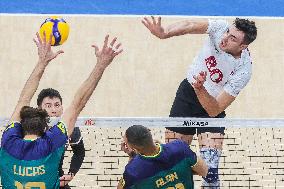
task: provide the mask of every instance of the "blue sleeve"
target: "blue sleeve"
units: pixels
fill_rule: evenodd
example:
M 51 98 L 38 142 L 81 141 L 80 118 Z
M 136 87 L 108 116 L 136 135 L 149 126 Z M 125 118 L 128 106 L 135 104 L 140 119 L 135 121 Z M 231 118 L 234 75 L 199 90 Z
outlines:
M 133 185 L 134 179 L 133 181 L 132 177 L 128 172 L 127 165 L 123 174 L 123 184 L 122 184 L 124 189 L 131 189 L 129 188 Z
M 66 125 L 62 122 L 61 121 L 59 122 L 48 130 L 45 134 L 44 139 L 45 137 L 51 140 L 52 144 L 52 146 L 53 150 L 54 150 L 61 147 L 67 143 L 68 136 L 67 135 Z
M 1 143 L 1 147 L 5 149 L 6 149 L 7 145 L 6 147 L 7 144 L 12 144 L 15 142 L 12 142 L 20 138 L 21 139 L 23 138 L 22 134 L 22 130 L 21 123 L 17 122 L 11 122 L 6 128 L 2 135 Z

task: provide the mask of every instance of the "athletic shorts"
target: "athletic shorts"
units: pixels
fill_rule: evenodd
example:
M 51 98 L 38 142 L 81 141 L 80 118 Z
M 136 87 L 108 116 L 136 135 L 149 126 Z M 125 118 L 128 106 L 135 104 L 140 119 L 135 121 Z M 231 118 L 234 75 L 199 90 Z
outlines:
M 193 88 L 189 82 L 185 78 L 181 83 L 176 93 L 176 96 L 173 103 L 170 113 L 169 117 L 189 117 L 206 118 L 210 118 L 210 117 L 200 103 Z M 181 134 L 190 135 L 198 134 L 207 132 L 216 133 L 220 133 L 224 135 L 224 132 L 225 128 L 223 127 L 167 127 L 168 130 L 176 132 Z M 226 115 L 224 111 L 218 115 L 214 118 L 224 118 Z

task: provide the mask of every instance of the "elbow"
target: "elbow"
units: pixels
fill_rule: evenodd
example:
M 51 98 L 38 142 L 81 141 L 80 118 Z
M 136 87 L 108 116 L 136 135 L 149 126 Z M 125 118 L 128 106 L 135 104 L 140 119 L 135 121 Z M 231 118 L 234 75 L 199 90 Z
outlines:
M 219 113 L 208 113 L 209 117 L 212 118 L 216 117 L 218 114 Z
M 83 161 L 85 157 L 85 150 L 86 152 L 82 138 L 81 140 L 78 144 L 74 144 L 71 146 L 74 154 L 80 162 L 84 162 Z
M 219 108 L 216 108 L 206 111 L 211 119 L 212 118 L 213 118 L 219 115 L 223 110 L 222 110 Z
M 207 111 L 208 114 L 210 118 L 214 118 L 214 117 L 218 116 L 219 112 L 220 111 Z

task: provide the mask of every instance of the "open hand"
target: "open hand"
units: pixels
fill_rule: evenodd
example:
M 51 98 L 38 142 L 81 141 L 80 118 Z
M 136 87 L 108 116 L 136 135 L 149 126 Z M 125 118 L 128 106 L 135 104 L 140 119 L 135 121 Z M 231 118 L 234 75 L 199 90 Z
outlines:
M 151 15 L 152 23 L 149 18 L 145 17 L 143 18 L 142 23 L 149 29 L 152 34 L 161 39 L 163 39 L 167 38 L 167 36 L 166 32 L 165 32 L 163 27 L 161 25 L 161 17 L 158 17 L 158 18 L 157 22 L 156 19 L 152 16 Z
M 120 49 L 121 43 L 119 43 L 115 45 L 117 38 L 115 37 L 108 46 L 108 42 L 109 36 L 108 34 L 105 38 L 103 47 L 101 50 L 96 44 L 92 45 L 93 48 L 95 48 L 95 53 L 98 61 L 97 64 L 105 68 L 110 64 L 115 57 L 123 51 L 123 49 Z
M 66 185 L 72 180 L 74 176 L 71 174 L 66 174 L 68 175 L 64 175 L 60 177 L 60 187 L 62 187 Z
M 59 54 L 64 53 L 62 50 L 56 51 L 58 52 L 53 52 L 51 48 L 52 33 L 50 36 L 49 41 L 46 41 L 46 35 L 44 31 L 43 35 L 43 39 L 40 38 L 39 33 L 36 33 L 37 39 L 33 39 L 38 49 L 39 62 L 44 64 L 46 65 L 52 60 L 58 56 Z

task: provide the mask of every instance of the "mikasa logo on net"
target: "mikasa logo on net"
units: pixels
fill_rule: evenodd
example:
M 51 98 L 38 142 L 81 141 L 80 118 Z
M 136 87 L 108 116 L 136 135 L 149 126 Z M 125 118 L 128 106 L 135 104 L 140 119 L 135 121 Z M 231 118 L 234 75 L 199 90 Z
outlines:
M 206 121 L 198 121 L 186 120 L 184 121 L 182 126 L 208 126 L 208 122 Z

